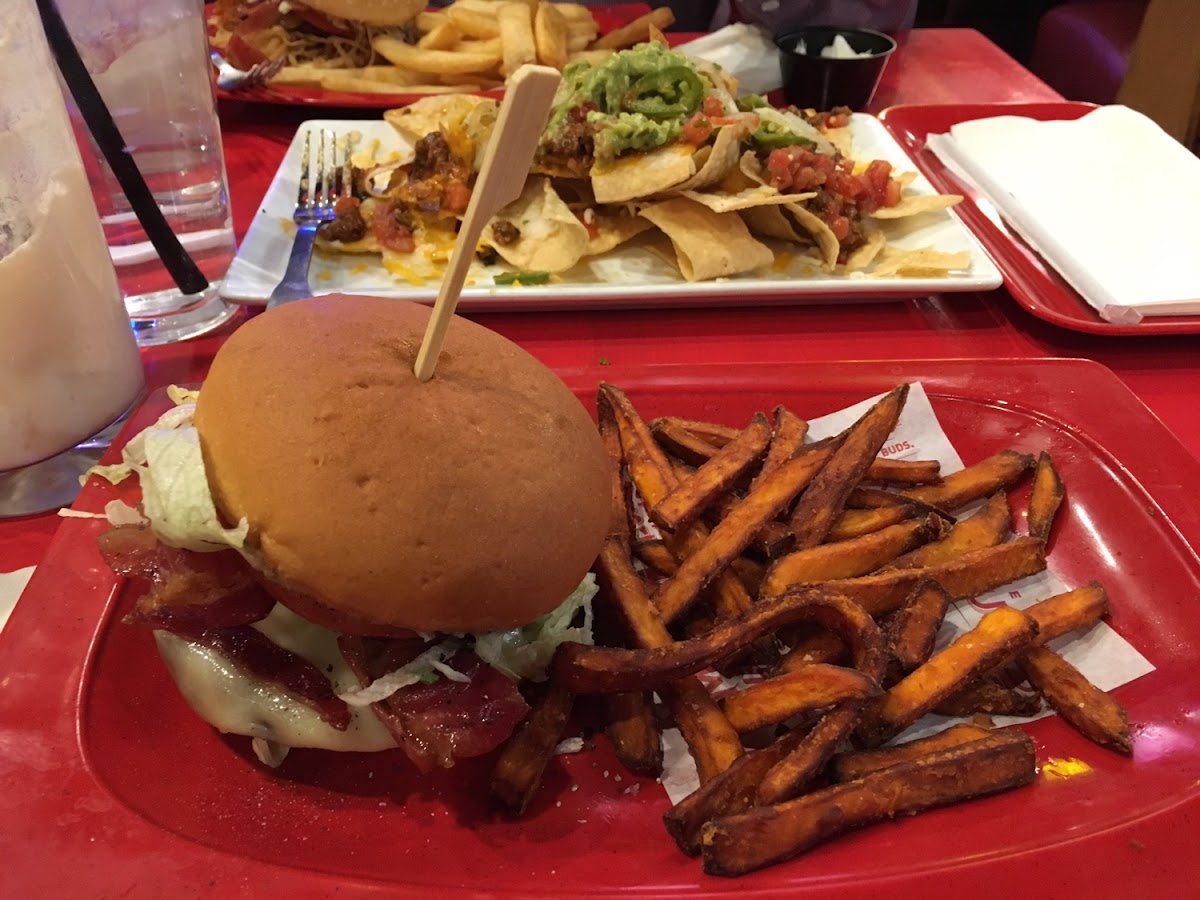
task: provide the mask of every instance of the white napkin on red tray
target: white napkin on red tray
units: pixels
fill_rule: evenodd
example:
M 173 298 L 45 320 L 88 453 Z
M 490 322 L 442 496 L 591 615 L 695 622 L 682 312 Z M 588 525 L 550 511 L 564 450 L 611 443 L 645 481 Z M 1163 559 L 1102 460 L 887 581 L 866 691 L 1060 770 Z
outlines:
M 0 573 L 0 631 L 4 627 L 25 587 L 28 583 L 35 568 L 31 566 L 9 573 Z
M 958 123 L 946 134 L 929 136 L 928 146 L 955 174 L 976 186 L 1016 231 L 1108 322 L 1131 324 L 1145 316 L 1200 314 L 1200 160 L 1145 116 L 1124 106 L 1100 107 L 1073 121 L 1042 121 L 1016 116 L 1001 116 Z

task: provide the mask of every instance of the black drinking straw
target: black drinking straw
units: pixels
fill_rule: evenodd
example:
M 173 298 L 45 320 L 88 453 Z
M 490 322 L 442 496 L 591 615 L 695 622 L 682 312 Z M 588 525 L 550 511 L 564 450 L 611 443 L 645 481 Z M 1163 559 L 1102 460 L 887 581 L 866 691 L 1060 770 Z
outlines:
M 82 60 L 54 0 L 36 0 L 37 5 L 47 39 L 60 71 L 90 132 L 96 141 L 149 240 L 180 291 L 186 295 L 196 294 L 208 288 L 209 283 L 170 227 L 128 150 L 121 134 Z

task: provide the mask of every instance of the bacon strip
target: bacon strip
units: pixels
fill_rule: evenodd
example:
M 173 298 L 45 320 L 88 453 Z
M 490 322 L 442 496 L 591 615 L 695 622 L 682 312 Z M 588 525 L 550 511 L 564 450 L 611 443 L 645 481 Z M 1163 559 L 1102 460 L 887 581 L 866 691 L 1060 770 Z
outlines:
M 345 731 L 353 718 L 349 706 L 335 694 L 332 685 L 321 670 L 304 658 L 276 644 L 258 630 L 245 625 L 232 628 L 207 630 L 182 635 L 193 642 L 212 648 L 227 657 L 240 669 L 247 674 L 276 685 L 313 709 L 326 722 L 339 731 Z
M 256 582 L 248 565 L 236 551 L 201 553 L 170 547 L 160 543 L 150 529 L 143 526 L 118 526 L 98 536 L 98 548 L 106 563 L 118 574 L 150 581 L 149 590 L 138 599 L 135 608 L 123 619 L 126 623 L 170 630 L 186 637 L 199 631 L 246 625 L 267 617 L 275 602 Z
M 436 767 L 451 767 L 456 760 L 489 753 L 507 739 L 528 713 L 528 705 L 512 681 L 465 650 L 454 657 L 448 664 L 471 679 L 466 684 L 440 678 L 431 684 L 414 684 L 401 689 L 385 700 L 371 705 L 372 710 L 412 762 L 425 774 Z M 425 646 L 413 648 L 411 641 L 371 639 L 342 635 L 338 643 L 343 655 L 362 686 L 413 659 Z M 386 648 L 383 644 L 410 645 L 401 650 Z

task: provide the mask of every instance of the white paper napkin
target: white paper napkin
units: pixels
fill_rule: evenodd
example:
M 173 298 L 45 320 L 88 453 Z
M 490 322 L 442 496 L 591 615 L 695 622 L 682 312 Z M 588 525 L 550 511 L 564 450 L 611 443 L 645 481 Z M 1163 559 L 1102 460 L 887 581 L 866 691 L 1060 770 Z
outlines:
M 744 23 L 735 23 L 689 42 L 679 45 L 675 48 L 689 56 L 716 63 L 736 77 L 742 93 L 765 94 L 781 88 L 783 83 L 780 54 L 769 33 L 760 27 Z
M 30 566 L 10 573 L 0 573 L 0 630 L 2 630 L 16 605 L 17 601 L 34 572 L 34 567 Z
M 1200 160 L 1145 116 L 1122 106 L 1101 107 L 1074 121 L 1040 121 L 1017 116 L 1001 116 L 958 123 L 946 134 L 929 136 L 928 147 L 957 175 L 977 187 L 1009 223 L 1107 322 L 1136 324 L 1143 316 L 1200 314 Z

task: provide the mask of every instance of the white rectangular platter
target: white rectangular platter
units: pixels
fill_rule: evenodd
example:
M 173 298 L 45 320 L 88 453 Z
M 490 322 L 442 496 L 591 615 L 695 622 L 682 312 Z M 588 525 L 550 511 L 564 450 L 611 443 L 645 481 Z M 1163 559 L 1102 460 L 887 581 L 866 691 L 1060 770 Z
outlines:
M 953 210 L 943 210 L 885 223 L 889 242 L 903 248 L 931 247 L 948 252 L 969 251 L 971 260 L 968 269 L 938 278 L 872 277 L 859 272 L 850 275 L 821 273 L 807 258 L 783 256 L 770 270 L 705 282 L 689 283 L 671 265 L 645 247 L 626 245 L 601 257 L 586 259 L 549 285 L 493 285 L 486 273 L 470 279 L 458 307 L 461 311 L 778 305 L 895 299 L 938 294 L 992 290 L 1002 283 L 1000 272 Z M 295 231 L 290 222 L 296 196 L 302 144 L 309 129 L 331 129 L 339 133 L 358 132 L 363 142 L 379 139 L 381 151 L 403 147 L 402 138 L 384 121 L 314 120 L 302 123 L 264 197 L 222 285 L 221 293 L 228 301 L 263 306 L 283 274 Z M 314 295 L 338 292 L 389 296 L 430 303 L 437 297 L 437 281 L 414 285 L 388 273 L 377 256 L 316 253 L 308 276 Z M 855 113 L 851 122 L 856 160 L 886 159 L 900 172 L 916 170 L 906 155 L 875 117 Z M 936 193 L 923 176 L 918 175 L 907 189 L 918 194 Z

